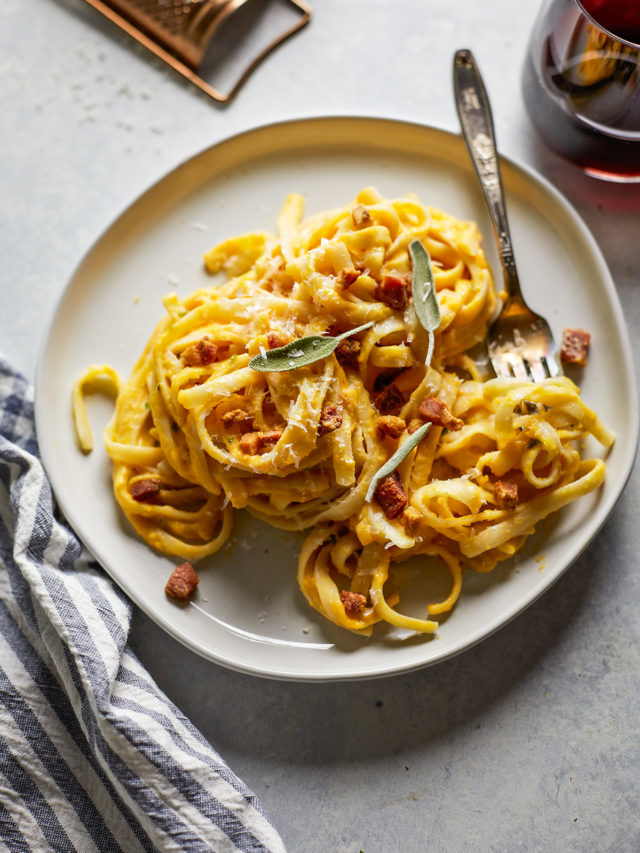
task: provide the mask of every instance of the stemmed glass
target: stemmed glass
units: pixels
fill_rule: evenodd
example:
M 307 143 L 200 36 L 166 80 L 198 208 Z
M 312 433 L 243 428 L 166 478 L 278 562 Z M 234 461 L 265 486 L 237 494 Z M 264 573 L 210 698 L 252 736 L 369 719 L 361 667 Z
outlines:
M 622 182 L 640 182 L 640 0 L 544 0 L 530 42 L 523 75 L 524 98 L 531 120 L 545 142 L 555 151 L 595 177 Z

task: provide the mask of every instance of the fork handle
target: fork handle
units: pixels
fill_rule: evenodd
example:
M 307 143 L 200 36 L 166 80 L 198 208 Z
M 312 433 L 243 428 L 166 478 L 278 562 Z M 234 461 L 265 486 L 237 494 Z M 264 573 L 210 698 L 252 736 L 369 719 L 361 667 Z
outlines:
M 481 187 L 496 237 L 505 284 L 509 298 L 522 298 L 508 224 L 491 108 L 483 81 L 471 51 L 465 49 L 456 51 L 454 59 L 454 90 L 457 110 L 463 135 Z

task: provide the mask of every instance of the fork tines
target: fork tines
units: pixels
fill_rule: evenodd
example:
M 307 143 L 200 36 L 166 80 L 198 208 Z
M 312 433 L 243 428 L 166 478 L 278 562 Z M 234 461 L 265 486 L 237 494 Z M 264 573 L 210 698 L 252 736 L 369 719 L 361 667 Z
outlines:
M 561 371 L 555 359 L 552 355 L 539 356 L 534 358 L 520 355 L 516 352 L 512 351 L 498 354 L 491 354 L 490 359 L 496 375 L 500 378 L 515 378 L 537 382 L 559 375 Z

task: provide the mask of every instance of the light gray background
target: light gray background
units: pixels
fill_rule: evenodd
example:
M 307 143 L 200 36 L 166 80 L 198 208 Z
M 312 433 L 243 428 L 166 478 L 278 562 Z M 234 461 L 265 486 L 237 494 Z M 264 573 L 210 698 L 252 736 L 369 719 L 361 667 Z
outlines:
M 590 548 L 543 598 L 512 623 L 471 651 L 428 670 L 391 679 L 352 684 L 291 684 L 261 680 L 229 672 L 192 655 L 136 611 L 130 643 L 162 687 L 260 797 L 291 853 L 394 853 L 398 851 L 635 851 L 640 849 L 639 743 L 640 485 L 637 469 L 607 524 Z M 568 196 L 589 225 L 608 261 L 629 323 L 637 369 L 640 358 L 640 188 L 595 183 L 545 150 L 533 134 L 522 105 L 519 77 L 538 3 L 509 0 L 312 0 L 314 21 L 264 62 L 229 108 L 219 108 L 127 38 L 81 0 L 2 0 L 0 7 L 0 109 L 1 263 L 0 349 L 33 379 L 38 347 L 52 311 L 76 263 L 99 234 L 134 197 L 179 162 L 221 138 L 265 121 L 311 114 L 355 113 L 408 118 L 457 130 L 450 84 L 452 55 L 459 46 L 472 48 L 492 98 L 501 151 L 537 168 Z

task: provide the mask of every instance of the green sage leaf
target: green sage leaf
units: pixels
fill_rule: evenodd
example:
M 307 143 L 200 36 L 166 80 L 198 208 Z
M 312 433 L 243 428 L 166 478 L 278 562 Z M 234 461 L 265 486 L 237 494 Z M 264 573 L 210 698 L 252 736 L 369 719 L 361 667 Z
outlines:
M 428 332 L 436 331 L 440 323 L 440 309 L 436 295 L 434 279 L 429 253 L 419 240 L 413 240 L 408 247 L 412 262 L 412 288 L 414 307 L 417 316 L 424 329 Z
M 372 479 L 366 494 L 365 501 L 370 502 L 380 481 L 392 473 L 409 454 L 420 442 L 430 429 L 431 422 L 424 424 L 408 437 L 390 458 L 381 466 Z
M 413 240 L 409 245 L 409 251 L 412 262 L 412 289 L 414 309 L 419 321 L 428 334 L 429 338 L 429 345 L 426 361 L 427 367 L 430 363 L 433 354 L 434 342 L 434 334 L 440 323 L 441 315 L 436 293 L 433 272 L 429 254 L 419 240 Z
M 252 358 L 249 365 L 252 369 L 263 372 L 278 372 L 291 370 L 306 366 L 329 356 L 333 353 L 342 340 L 371 327 L 375 321 L 367 323 L 336 336 L 325 336 L 317 335 L 307 336 L 293 341 L 283 346 L 265 352 Z

